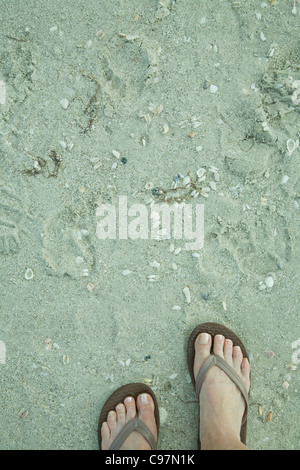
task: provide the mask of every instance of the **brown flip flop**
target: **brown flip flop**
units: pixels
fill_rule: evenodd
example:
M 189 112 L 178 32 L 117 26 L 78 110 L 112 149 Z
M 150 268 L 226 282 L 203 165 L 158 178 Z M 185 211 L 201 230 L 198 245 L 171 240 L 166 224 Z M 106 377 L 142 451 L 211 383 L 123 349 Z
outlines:
M 112 394 L 105 403 L 101 411 L 98 424 L 98 437 L 99 449 L 102 449 L 101 427 L 103 422 L 107 421 L 107 416 L 110 411 L 115 410 L 116 405 L 123 402 L 126 397 L 132 397 L 136 400 L 139 395 L 145 393 L 149 394 L 152 398 L 155 406 L 154 411 L 155 418 L 157 429 L 157 434 L 158 436 L 160 423 L 159 416 L 159 410 L 156 397 L 152 389 L 145 384 L 139 383 L 131 383 L 121 387 L 114 392 Z M 134 431 L 140 432 L 148 442 L 152 450 L 155 450 L 157 443 L 150 429 L 138 418 L 134 418 L 127 423 L 111 445 L 109 450 L 118 450 L 122 445 L 128 436 Z
M 203 364 L 198 373 L 196 380 L 195 380 L 193 371 L 195 352 L 195 340 L 200 333 L 207 333 L 211 335 L 212 339 L 212 344 L 213 346 L 214 335 L 221 334 L 226 338 L 232 340 L 234 346 L 239 346 L 243 354 L 243 357 L 249 359 L 248 354 L 244 345 L 238 336 L 228 328 L 222 325 L 215 323 L 208 322 L 199 325 L 193 330 L 188 340 L 187 353 L 187 358 L 190 375 L 198 397 L 200 392 L 201 387 L 209 368 L 215 365 L 221 368 L 237 386 L 241 392 L 245 400 L 246 406 L 244 415 L 242 421 L 240 436 L 241 442 L 246 445 L 247 424 L 248 404 L 248 394 L 245 386 L 243 382 L 233 369 L 220 357 L 212 354 Z M 198 448 L 201 449 L 201 445 L 200 438 L 198 438 Z

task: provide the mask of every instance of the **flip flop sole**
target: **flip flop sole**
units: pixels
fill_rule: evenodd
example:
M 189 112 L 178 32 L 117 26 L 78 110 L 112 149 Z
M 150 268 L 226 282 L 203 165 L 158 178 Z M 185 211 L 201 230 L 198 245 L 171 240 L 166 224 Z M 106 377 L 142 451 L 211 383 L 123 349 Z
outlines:
M 160 425 L 158 403 L 155 395 L 151 388 L 145 384 L 139 383 L 131 383 L 121 387 L 113 392 L 107 400 L 103 406 L 100 415 L 98 425 L 98 437 L 99 449 L 102 449 L 102 444 L 101 429 L 103 422 L 107 421 L 107 416 L 110 411 L 115 410 L 116 405 L 124 402 L 125 397 L 132 397 L 136 400 L 139 395 L 145 393 L 149 394 L 152 398 L 155 406 L 154 410 L 154 414 L 157 428 L 157 436 L 159 432 L 159 423 Z
M 247 351 L 243 343 L 239 337 L 231 330 L 223 325 L 216 323 L 211 322 L 207 322 L 199 325 L 195 328 L 190 335 L 188 342 L 187 349 L 187 359 L 189 371 L 193 385 L 195 386 L 195 380 L 193 371 L 195 352 L 195 341 L 197 337 L 200 333 L 209 333 L 212 337 L 212 346 L 213 344 L 213 340 L 215 335 L 220 334 L 226 338 L 232 340 L 234 346 L 239 346 L 243 354 L 243 357 L 249 359 Z M 240 438 L 242 443 L 246 446 L 247 424 L 247 420 L 241 427 Z M 200 439 L 198 439 L 198 446 L 200 450 L 201 448 Z

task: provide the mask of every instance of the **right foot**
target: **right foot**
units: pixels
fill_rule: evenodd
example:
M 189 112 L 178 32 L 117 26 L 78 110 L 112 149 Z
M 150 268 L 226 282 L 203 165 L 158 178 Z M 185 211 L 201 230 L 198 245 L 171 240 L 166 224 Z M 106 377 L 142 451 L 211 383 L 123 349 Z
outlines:
M 200 414 L 200 435 L 201 447 L 205 449 L 205 444 L 211 446 L 213 442 L 223 442 L 225 447 L 230 447 L 230 443 L 240 441 L 240 433 L 242 420 L 245 409 L 245 401 L 240 391 L 231 379 L 218 366 L 213 366 L 208 372 L 202 385 L 199 396 Z M 223 337 L 222 335 L 215 335 L 213 343 L 213 354 L 221 357 L 234 369 L 243 381 L 248 392 L 250 388 L 250 365 L 247 359 L 243 357 L 241 349 L 237 346 L 233 347 L 232 341 Z M 212 337 L 206 333 L 202 333 L 196 338 L 195 345 L 194 376 L 196 378 L 200 368 L 206 359 L 211 355 Z

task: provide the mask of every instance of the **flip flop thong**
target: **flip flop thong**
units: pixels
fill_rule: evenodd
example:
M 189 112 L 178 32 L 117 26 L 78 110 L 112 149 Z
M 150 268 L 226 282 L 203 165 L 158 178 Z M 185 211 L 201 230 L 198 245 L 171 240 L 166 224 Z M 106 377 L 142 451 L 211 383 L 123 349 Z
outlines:
M 121 387 L 114 392 L 112 394 L 105 403 L 101 411 L 98 424 L 98 437 L 99 449 L 102 449 L 102 444 L 101 429 L 102 425 L 107 419 L 109 411 L 115 410 L 116 405 L 123 402 L 126 397 L 132 397 L 136 400 L 139 394 L 148 393 L 152 397 L 154 404 L 154 413 L 157 429 L 157 436 L 159 432 L 159 410 L 156 397 L 152 389 L 145 384 L 139 383 L 131 383 Z M 152 450 L 155 450 L 157 443 L 150 429 L 138 418 L 131 419 L 119 433 L 108 450 L 118 450 L 123 444 L 128 436 L 134 431 L 139 432 L 148 442 Z
M 239 346 L 243 354 L 243 357 L 249 359 L 248 354 L 244 345 L 238 336 L 228 328 L 220 324 L 208 322 L 198 325 L 192 332 L 188 340 L 187 353 L 187 358 L 190 375 L 198 397 L 204 380 L 209 369 L 215 365 L 222 369 L 235 384 L 239 389 L 244 397 L 246 406 L 241 426 L 240 437 L 242 443 L 246 445 L 247 425 L 248 403 L 248 393 L 242 380 L 231 366 L 224 360 L 220 357 L 212 354 L 202 365 L 195 380 L 193 369 L 195 353 L 195 340 L 200 333 L 209 333 L 212 337 L 212 344 L 213 346 L 214 335 L 221 334 L 226 338 L 232 340 L 234 346 Z M 198 447 L 201 449 L 200 437 L 198 440 Z

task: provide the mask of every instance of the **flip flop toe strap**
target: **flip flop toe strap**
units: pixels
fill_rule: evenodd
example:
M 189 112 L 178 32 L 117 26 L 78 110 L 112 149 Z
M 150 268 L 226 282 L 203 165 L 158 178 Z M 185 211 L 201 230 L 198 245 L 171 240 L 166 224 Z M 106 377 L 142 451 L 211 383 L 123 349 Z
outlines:
M 127 438 L 132 432 L 137 431 L 146 439 L 150 446 L 152 451 L 156 449 L 156 441 L 153 434 L 147 426 L 138 418 L 134 418 L 127 423 L 122 429 L 117 436 L 111 445 L 109 450 L 118 450 L 123 444 Z
M 217 366 L 226 373 L 229 378 L 233 381 L 240 391 L 245 401 L 246 406 L 242 421 L 242 426 L 247 419 L 248 409 L 248 393 L 244 383 L 233 368 L 223 359 L 220 356 L 210 355 L 203 364 L 198 373 L 195 386 L 197 395 L 198 397 L 204 380 L 210 368 L 214 366 Z

